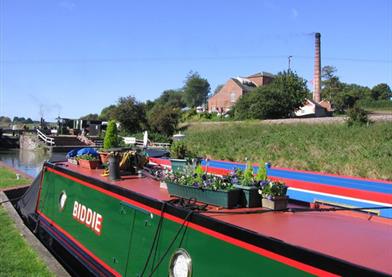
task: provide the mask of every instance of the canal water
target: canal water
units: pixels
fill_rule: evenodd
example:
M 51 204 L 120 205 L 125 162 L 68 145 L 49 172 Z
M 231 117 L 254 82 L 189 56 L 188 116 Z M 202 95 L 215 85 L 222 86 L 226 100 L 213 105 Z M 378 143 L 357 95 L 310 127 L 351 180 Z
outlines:
M 16 149 L 0 149 L 0 161 L 1 161 L 19 170 L 20 170 L 33 177 L 35 177 L 38 175 L 42 168 L 43 163 L 48 160 L 57 160 L 57 161 L 65 159 L 65 153 L 47 153 L 32 151 Z

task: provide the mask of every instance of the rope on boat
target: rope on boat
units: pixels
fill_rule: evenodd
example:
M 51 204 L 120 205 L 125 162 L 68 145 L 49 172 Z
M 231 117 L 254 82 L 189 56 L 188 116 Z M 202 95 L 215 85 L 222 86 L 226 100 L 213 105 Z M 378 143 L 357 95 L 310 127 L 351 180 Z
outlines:
M 343 208 L 345 207 L 339 208 L 335 207 L 329 208 L 289 208 L 277 210 L 262 210 L 240 211 L 215 211 L 213 210 L 201 211 L 201 213 L 222 214 L 259 214 L 273 212 L 290 212 L 294 213 L 303 212 L 321 212 L 342 211 L 360 211 L 373 210 L 388 209 L 392 209 L 392 205 L 391 207 L 387 207 L 383 206 L 385 207 L 370 207 L 348 208 Z
M 145 275 L 144 274 L 150 261 L 151 257 L 154 247 L 157 248 L 159 236 L 161 231 L 161 227 L 163 222 L 163 217 L 164 211 L 166 204 L 167 203 L 163 202 L 161 209 L 160 219 L 158 223 L 157 228 L 155 232 L 153 242 L 150 248 L 150 250 L 144 266 L 141 274 L 140 275 L 141 277 Z M 155 263 L 152 263 L 152 267 L 153 265 Z M 154 255 L 154 259 L 155 261 L 155 257 Z
M 160 265 L 169 252 L 173 245 L 177 239 L 186 223 L 193 212 L 194 211 L 189 211 L 189 212 L 184 219 L 183 223 L 181 225 L 176 234 L 169 245 L 164 253 L 152 271 L 149 276 L 150 277 L 153 275 Z M 185 235 L 185 232 L 187 228 L 186 228 L 184 232 Z M 182 238 L 180 242 L 181 243 L 182 243 Z M 181 246 L 181 244 L 179 245 Z
M 172 240 L 169 244 L 163 255 L 162 255 L 155 266 L 154 263 L 155 265 L 155 260 L 161 229 L 163 218 L 164 208 L 166 204 L 166 202 L 164 202 L 162 206 L 161 213 L 161 217 L 157 227 L 156 234 L 155 232 L 153 243 L 150 249 L 150 251 L 144 267 L 142 272 L 140 276 L 144 276 L 144 274 L 151 258 L 152 253 L 155 245 L 155 251 L 154 258 L 152 263 L 151 270 L 150 274 L 147 276 L 151 277 L 154 274 L 161 264 L 166 256 L 167 256 L 170 250 L 174 244 L 181 232 L 184 227 L 188 221 L 189 218 L 193 212 L 191 209 L 185 217 L 184 220 L 179 228 L 176 233 Z M 181 238 L 179 247 L 181 246 L 187 227 L 186 227 Z

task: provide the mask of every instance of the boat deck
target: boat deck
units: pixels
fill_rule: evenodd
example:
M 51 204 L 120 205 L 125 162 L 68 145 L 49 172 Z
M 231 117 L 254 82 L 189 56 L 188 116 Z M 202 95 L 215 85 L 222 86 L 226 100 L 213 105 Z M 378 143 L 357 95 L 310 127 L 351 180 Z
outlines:
M 357 212 L 335 211 L 333 212 L 273 212 L 258 214 L 225 214 L 205 213 L 206 216 L 237 226 L 244 229 L 280 240 L 292 245 L 298 246 L 341 259 L 356 264 L 392 275 L 392 220 L 369 215 Z M 149 177 L 125 176 L 119 181 L 111 181 L 106 177 L 101 176 L 103 170 L 89 170 L 64 162 L 57 165 L 104 182 L 116 186 L 162 201 L 166 201 L 171 199 L 166 189 L 160 188 L 159 182 Z M 217 212 L 217 207 L 208 205 L 208 210 Z M 228 211 L 240 211 L 249 209 L 236 209 Z M 221 212 L 226 210 L 218 210 Z

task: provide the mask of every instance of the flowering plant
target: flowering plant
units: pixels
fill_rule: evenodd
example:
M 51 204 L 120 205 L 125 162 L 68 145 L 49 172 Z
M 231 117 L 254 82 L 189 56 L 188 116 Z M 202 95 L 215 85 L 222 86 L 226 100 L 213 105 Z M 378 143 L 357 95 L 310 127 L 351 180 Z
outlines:
M 287 186 L 282 182 L 267 180 L 263 181 L 260 185 L 259 191 L 258 191 L 264 198 L 273 199 L 281 197 L 285 197 L 287 193 Z
M 267 180 L 266 171 L 265 167 L 264 167 L 260 165 L 257 173 L 255 176 L 253 169 L 253 165 L 252 167 L 250 163 L 248 163 L 246 168 L 243 172 L 240 168 L 236 168 L 230 173 L 229 178 L 231 183 L 235 185 L 239 185 L 249 187 L 260 187 L 261 183 L 266 180 Z
M 233 184 L 230 182 L 229 178 L 225 177 L 221 177 L 210 174 L 205 173 L 200 165 L 196 166 L 197 167 L 188 166 L 181 172 L 167 172 L 162 178 L 167 182 L 175 183 L 180 185 L 187 186 L 191 186 L 203 190 L 215 190 L 213 191 L 219 190 L 228 191 L 234 188 Z

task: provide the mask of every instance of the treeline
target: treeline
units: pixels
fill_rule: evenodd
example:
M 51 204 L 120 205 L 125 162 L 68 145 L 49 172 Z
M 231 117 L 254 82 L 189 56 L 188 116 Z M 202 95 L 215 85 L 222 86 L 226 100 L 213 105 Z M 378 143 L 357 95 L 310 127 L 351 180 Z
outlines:
M 322 68 L 322 98 L 330 101 L 336 112 L 343 113 L 358 104 L 363 107 L 392 107 L 392 92 L 390 87 L 386 83 L 381 83 L 371 88 L 354 84 L 348 84 L 340 81 L 340 78 L 336 75 L 337 69 L 332 66 L 326 66 Z
M 29 124 L 36 123 L 38 122 L 34 121 L 30 118 L 19 117 L 15 116 L 12 121 L 9 117 L 4 116 L 0 116 L 0 123 L 7 124 L 12 124 L 10 123 L 19 124 Z
M 295 111 L 304 104 L 306 98 L 313 99 L 307 86 L 307 82 L 291 70 L 278 73 L 269 85 L 259 87 L 243 95 L 226 115 L 211 114 L 207 112 L 197 114 L 195 107 L 206 105 L 210 92 L 210 84 L 196 72 L 190 72 L 186 77 L 182 88 L 165 90 L 158 98 L 153 101 L 139 102 L 134 96 L 120 97 L 116 103 L 105 107 L 100 114 L 91 114 L 81 117 L 81 119 L 98 120 L 115 120 L 121 123 L 121 129 L 124 135 L 134 135 L 147 129 L 154 140 L 164 140 L 173 135 L 179 122 L 195 119 L 206 120 L 220 120 L 228 118 L 232 120 L 283 118 L 292 117 Z M 322 70 L 322 89 L 321 94 L 322 98 L 330 101 L 334 110 L 339 113 L 344 113 L 357 104 L 392 106 L 392 93 L 390 87 L 383 83 L 370 88 L 354 84 L 342 83 L 336 73 L 336 68 L 326 65 Z M 214 93 L 218 91 L 219 86 Z
M 242 120 L 245 119 L 264 119 L 285 118 L 293 116 L 293 112 L 302 106 L 306 98 L 311 99 L 313 98 L 306 85 L 306 81 L 294 72 L 290 71 L 284 71 L 277 74 L 274 80 L 271 84 L 257 88 L 241 97 L 236 103 L 230 113 L 234 119 Z M 354 84 L 349 84 L 342 82 L 336 74 L 336 68 L 331 66 L 325 66 L 322 70 L 322 83 L 321 98 L 330 101 L 333 110 L 337 113 L 345 113 L 357 106 L 364 108 L 388 108 L 392 109 L 392 92 L 390 87 L 384 83 L 379 84 L 371 88 Z
M 109 105 L 102 110 L 100 114 L 91 114 L 81 117 L 81 119 L 92 120 L 115 120 L 120 122 L 123 135 L 134 135 L 145 130 L 148 130 L 152 138 L 157 141 L 164 140 L 173 135 L 175 131 L 181 116 L 181 109 L 186 107 L 195 108 L 206 103 L 210 92 L 210 85 L 207 80 L 203 78 L 196 72 L 190 72 L 186 77 L 183 88 L 175 89 L 165 90 L 160 97 L 153 101 L 148 100 L 145 103 L 139 102 L 134 96 L 120 97 L 116 104 Z

